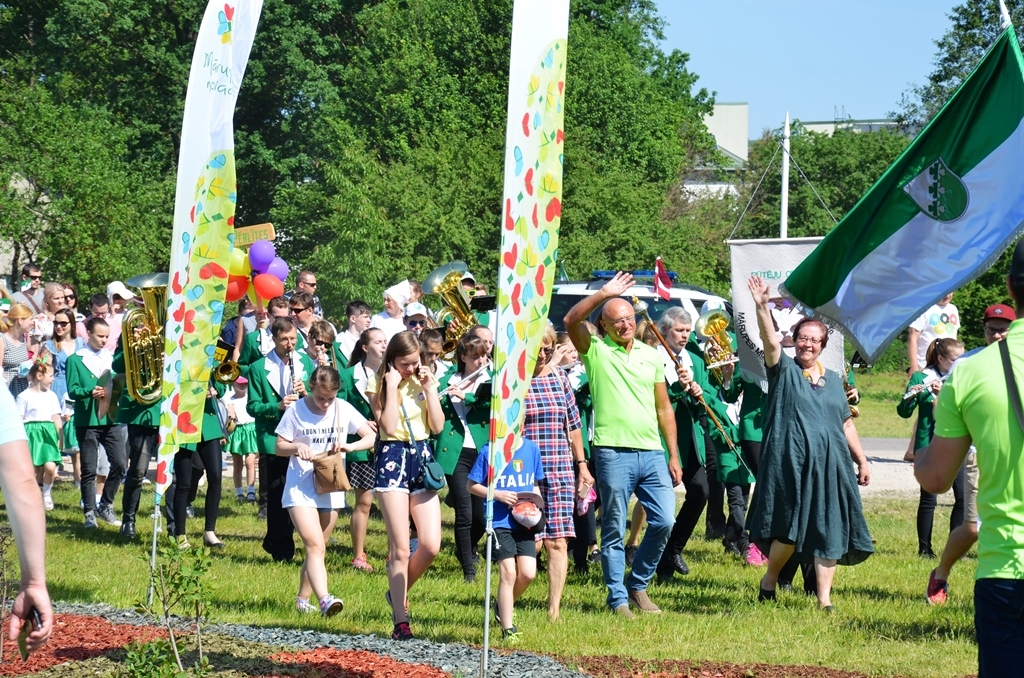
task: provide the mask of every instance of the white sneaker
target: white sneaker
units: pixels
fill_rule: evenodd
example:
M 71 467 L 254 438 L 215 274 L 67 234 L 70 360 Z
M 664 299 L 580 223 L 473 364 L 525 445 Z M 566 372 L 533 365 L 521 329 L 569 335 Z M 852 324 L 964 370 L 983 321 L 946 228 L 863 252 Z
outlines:
M 51 495 L 47 494 L 43 496 L 43 501 L 44 507 L 46 511 L 50 511 L 54 509 L 54 503 Z

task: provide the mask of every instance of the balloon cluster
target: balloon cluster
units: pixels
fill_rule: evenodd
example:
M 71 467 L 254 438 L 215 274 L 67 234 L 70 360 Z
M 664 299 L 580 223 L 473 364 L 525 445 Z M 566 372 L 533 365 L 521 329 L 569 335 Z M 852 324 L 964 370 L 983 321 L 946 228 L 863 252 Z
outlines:
M 248 253 L 237 247 L 232 250 L 226 298 L 226 302 L 236 302 L 248 293 L 255 303 L 257 300 L 267 301 L 284 293 L 284 282 L 289 274 L 289 267 L 285 261 L 276 255 L 275 247 L 269 240 L 258 240 L 250 246 Z

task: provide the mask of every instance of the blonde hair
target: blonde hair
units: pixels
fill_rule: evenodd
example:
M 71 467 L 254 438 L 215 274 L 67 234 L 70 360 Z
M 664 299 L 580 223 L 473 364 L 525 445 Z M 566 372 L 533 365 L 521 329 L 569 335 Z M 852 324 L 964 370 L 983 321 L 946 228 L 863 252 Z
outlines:
M 33 317 L 32 310 L 26 305 L 19 303 L 13 303 L 10 308 L 6 316 L 0 319 L 0 332 L 7 332 L 11 329 L 16 326 L 16 321 Z

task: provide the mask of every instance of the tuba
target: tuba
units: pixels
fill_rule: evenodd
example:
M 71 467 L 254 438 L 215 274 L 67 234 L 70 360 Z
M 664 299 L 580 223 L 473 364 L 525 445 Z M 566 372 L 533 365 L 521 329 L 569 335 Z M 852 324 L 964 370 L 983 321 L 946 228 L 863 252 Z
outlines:
M 218 364 L 211 371 L 211 380 L 224 385 L 234 383 L 240 376 L 240 368 L 237 362 L 231 361 L 226 359 L 231 347 L 218 338 L 214 354 L 214 359 Z M 222 443 L 226 445 L 230 436 L 236 428 L 236 422 L 228 417 L 226 406 L 218 399 L 215 404 L 217 418 L 222 434 Z
M 425 294 L 438 294 L 446 304 L 436 314 L 436 325 L 448 325 L 444 332 L 445 338 L 442 348 L 442 356 L 447 356 L 454 353 L 461 338 L 478 322 L 470 307 L 469 299 L 462 287 L 461 279 L 467 268 L 463 261 L 454 261 L 446 265 L 434 269 L 423 282 L 422 287 Z
M 702 314 L 698 319 L 694 327 L 698 335 L 706 340 L 704 352 L 708 370 L 714 375 L 720 385 L 724 385 L 724 378 L 721 367 L 738 362 L 738 358 L 733 353 L 731 340 L 727 332 L 731 319 L 725 311 L 718 309 L 712 309 Z
M 134 401 L 142 405 L 152 405 L 161 398 L 164 351 L 164 326 L 166 321 L 168 277 L 166 273 L 154 273 L 133 277 L 126 284 L 139 289 L 143 300 L 143 309 L 133 308 L 125 312 L 122 322 L 122 345 L 125 364 L 125 387 Z

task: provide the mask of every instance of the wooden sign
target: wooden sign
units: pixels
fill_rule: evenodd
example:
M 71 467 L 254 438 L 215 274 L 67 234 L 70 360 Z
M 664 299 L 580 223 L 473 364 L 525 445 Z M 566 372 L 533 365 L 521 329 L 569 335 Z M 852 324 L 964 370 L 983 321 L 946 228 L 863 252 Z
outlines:
M 235 238 L 234 243 L 234 247 L 247 247 L 259 240 L 275 240 L 276 234 L 272 223 L 264 223 L 255 225 L 237 228 L 234 231 Z

